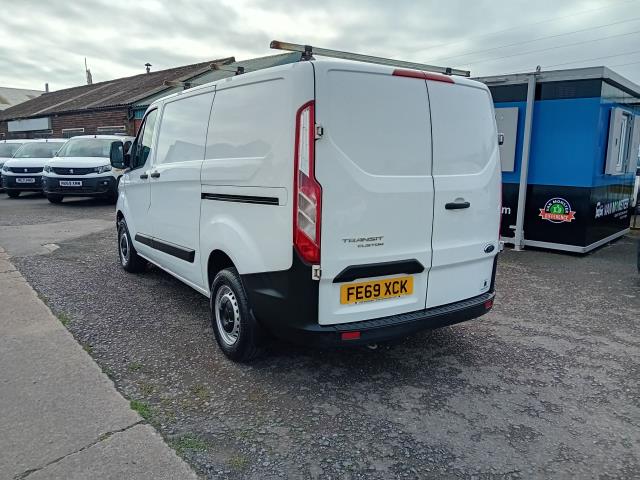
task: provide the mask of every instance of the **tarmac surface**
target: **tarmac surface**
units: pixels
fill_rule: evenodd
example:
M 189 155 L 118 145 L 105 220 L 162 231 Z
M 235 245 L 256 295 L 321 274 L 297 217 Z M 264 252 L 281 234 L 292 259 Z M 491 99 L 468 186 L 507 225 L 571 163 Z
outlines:
M 36 198 L 10 200 L 0 197 L 0 246 L 23 229 L 36 239 L 25 253 L 23 246 L 6 247 L 16 266 L 128 399 L 136 400 L 149 423 L 204 477 L 237 479 L 306 478 L 632 478 L 640 475 L 640 278 L 636 269 L 636 237 L 628 236 L 587 256 L 576 256 L 540 251 L 504 251 L 499 260 L 496 307 L 490 314 L 470 322 L 417 335 L 376 349 L 314 350 L 276 342 L 252 365 L 237 365 L 225 359 L 214 342 L 205 298 L 154 266 L 138 276 L 125 273 L 118 265 L 113 207 L 93 202 L 55 206 Z M 76 235 L 68 237 L 56 232 L 55 223 L 77 221 Z M 97 230 L 97 221 L 110 222 L 105 230 Z M 6 234 L 6 224 L 17 228 Z

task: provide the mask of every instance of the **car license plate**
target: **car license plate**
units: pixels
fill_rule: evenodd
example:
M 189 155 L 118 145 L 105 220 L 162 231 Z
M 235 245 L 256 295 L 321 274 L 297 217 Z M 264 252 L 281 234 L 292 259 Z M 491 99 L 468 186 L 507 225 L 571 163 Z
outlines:
M 340 300 L 341 304 L 351 304 L 411 295 L 413 292 L 413 276 L 404 276 L 395 278 L 365 282 L 353 283 L 342 285 L 340 293 Z
M 36 179 L 34 178 L 16 177 L 16 183 L 35 183 Z
M 61 180 L 60 179 L 59 184 L 60 186 L 67 187 L 81 187 L 82 185 L 82 181 L 76 180 L 69 181 Z

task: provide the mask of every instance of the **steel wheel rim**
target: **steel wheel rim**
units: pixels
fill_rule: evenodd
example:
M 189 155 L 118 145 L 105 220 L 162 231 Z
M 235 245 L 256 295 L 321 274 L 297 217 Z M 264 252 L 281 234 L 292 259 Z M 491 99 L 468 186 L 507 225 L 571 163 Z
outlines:
M 216 294 L 214 305 L 214 309 L 217 329 L 220 337 L 225 345 L 232 346 L 237 343 L 240 333 L 240 315 L 238 303 L 235 295 L 231 288 L 225 285 L 219 288 Z
M 120 250 L 121 261 L 123 265 L 127 265 L 129 260 L 130 250 L 128 239 L 126 232 L 123 231 L 120 236 L 120 240 L 119 244 Z

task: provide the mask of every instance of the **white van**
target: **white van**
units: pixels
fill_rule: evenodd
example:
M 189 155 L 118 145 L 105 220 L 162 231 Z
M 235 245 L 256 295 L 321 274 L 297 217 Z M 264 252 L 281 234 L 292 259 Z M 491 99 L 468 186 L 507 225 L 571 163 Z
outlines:
M 0 140 L 0 172 L 6 160 L 12 158 L 16 151 L 25 143 L 32 140 L 25 140 L 21 139 L 19 140 Z M 3 191 L 2 183 L 0 180 L 0 191 Z
M 117 205 L 118 244 L 121 264 L 127 272 L 142 271 L 148 260 L 210 298 L 213 330 L 220 347 L 229 358 L 241 361 L 253 357 L 265 330 L 288 339 L 322 345 L 368 344 L 478 317 L 493 307 L 496 255 L 499 251 L 500 175 L 497 134 L 491 97 L 486 85 L 464 78 L 362 63 L 323 60 L 299 62 L 232 77 L 166 97 L 151 105 L 129 153 L 115 145 L 110 157 L 115 168 L 128 167 L 121 180 Z
M 6 191 L 7 195 L 12 198 L 18 197 L 21 192 L 42 192 L 42 174 L 45 162 L 49 159 L 53 157 L 66 141 L 65 139 L 56 139 L 50 138 L 48 139 L 34 140 L 23 144 L 14 154 L 12 158 L 5 161 L 1 170 L 2 180 L 2 185 Z
M 51 203 L 61 203 L 65 196 L 99 197 L 115 203 L 117 199 L 117 186 L 123 170 L 112 168 L 109 157 L 112 142 L 124 142 L 128 147 L 134 138 L 112 135 L 84 135 L 71 138 L 57 154 L 54 158 L 48 161 L 44 167 L 43 188 L 45 194 Z

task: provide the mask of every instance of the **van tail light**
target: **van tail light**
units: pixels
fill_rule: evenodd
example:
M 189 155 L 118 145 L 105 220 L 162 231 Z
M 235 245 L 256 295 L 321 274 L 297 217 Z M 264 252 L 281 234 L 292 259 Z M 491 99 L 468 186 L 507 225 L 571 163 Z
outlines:
M 314 100 L 302 105 L 297 113 L 296 120 L 294 163 L 294 227 L 293 238 L 294 246 L 302 258 L 309 263 L 319 263 L 320 259 L 321 202 L 322 196 L 322 190 L 315 178 L 315 129 Z

